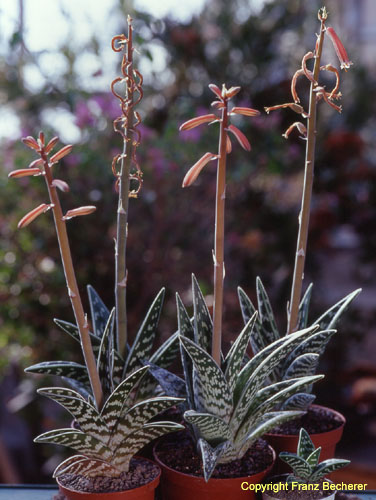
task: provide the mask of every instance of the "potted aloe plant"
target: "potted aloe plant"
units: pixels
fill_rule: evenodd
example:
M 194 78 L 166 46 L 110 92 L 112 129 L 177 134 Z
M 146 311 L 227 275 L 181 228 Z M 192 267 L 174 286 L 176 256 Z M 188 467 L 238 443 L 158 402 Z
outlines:
M 161 439 L 155 447 L 155 456 L 163 471 L 162 480 L 162 491 L 165 500 L 188 499 L 193 494 L 199 499 L 226 499 L 230 495 L 232 499 L 252 498 L 253 492 L 241 490 L 241 482 L 259 483 L 273 465 L 273 452 L 259 438 L 273 427 L 303 414 L 301 410 L 291 411 L 279 408 L 288 399 L 323 377 L 312 375 L 304 376 L 296 375 L 280 384 L 268 384 L 269 376 L 277 366 L 284 362 L 291 352 L 318 330 L 319 326 L 313 326 L 276 341 L 258 352 L 252 359 L 248 359 L 246 352 L 257 318 L 257 311 L 250 317 L 242 332 L 238 335 L 227 355 L 223 355 L 221 345 L 224 263 L 224 202 L 226 159 L 232 148 L 229 134 L 233 134 L 243 148 L 250 151 L 249 141 L 240 130 L 229 122 L 231 115 L 255 116 L 259 114 L 255 109 L 235 107 L 229 109 L 229 100 L 240 91 L 240 87 L 220 88 L 212 84 L 208 86 L 217 98 L 211 106 L 220 110 L 221 116 L 209 114 L 194 118 L 180 126 L 183 131 L 208 122 L 220 124 L 219 155 L 208 152 L 187 172 L 182 187 L 191 186 L 204 166 L 212 160 L 217 159 L 217 179 L 214 266 L 214 303 L 212 319 L 195 276 L 192 284 L 194 314 L 191 320 L 179 296 L 177 296 L 178 324 L 184 380 L 159 367 L 151 365 L 151 371 L 168 395 L 186 398 L 183 416 L 189 432 Z
M 263 500 L 292 500 L 302 498 L 303 494 L 305 499 L 310 500 L 334 500 L 336 492 L 336 487 L 326 476 L 335 471 L 347 466 L 350 462 L 349 460 L 339 459 L 329 459 L 324 461 L 320 461 L 321 446 L 316 449 L 305 428 L 301 428 L 296 453 L 286 452 L 281 452 L 279 458 L 285 462 L 292 470 L 292 474 L 272 478 L 266 483 L 263 495 Z
M 332 27 L 326 26 L 328 14 L 324 6 L 318 13 L 320 28 L 314 51 L 309 52 L 303 56 L 301 68 L 296 71 L 291 81 L 292 102 L 265 108 L 267 113 L 284 108 L 290 108 L 305 120 L 306 124 L 300 121 L 294 122 L 283 135 L 287 139 L 295 129 L 306 144 L 304 179 L 295 260 L 292 283 L 291 297 L 288 303 L 287 335 L 310 325 L 318 324 L 325 333 L 317 333 L 297 347 L 285 361 L 277 366 L 269 378 L 275 383 L 279 383 L 298 373 L 306 376 L 315 373 L 320 357 L 324 352 L 328 342 L 336 332 L 335 328 L 339 320 L 361 290 L 359 289 L 347 295 L 312 322 L 309 316 L 309 309 L 312 292 L 312 283 L 301 298 L 309 227 L 311 200 L 313 185 L 316 138 L 316 126 L 317 106 L 320 101 L 328 105 L 336 111 L 341 113 L 342 107 L 335 103 L 341 98 L 339 70 L 332 64 L 320 65 L 325 36 L 330 37 L 342 69 L 348 70 L 352 64 L 343 45 Z M 294 451 L 297 447 L 299 430 L 303 425 L 310 434 L 316 446 L 322 446 L 321 456 L 326 459 L 334 456 L 336 445 L 342 436 L 345 418 L 334 410 L 312 404 L 315 399 L 310 385 L 301 394 L 292 396 L 284 405 L 285 409 L 304 409 L 307 413 L 301 418 L 278 427 L 270 432 L 266 437 L 278 455 L 281 450 Z M 259 277 L 256 282 L 257 296 L 257 309 L 259 313 L 251 339 L 252 348 L 254 353 L 285 335 L 279 331 L 268 296 Z M 256 309 L 244 291 L 240 287 L 238 293 L 244 321 L 247 322 Z M 305 111 L 296 88 L 297 82 L 300 77 L 310 82 L 309 97 L 309 110 Z M 319 81 L 322 72 L 329 72 L 335 77 L 335 84 L 329 92 Z M 313 70 L 308 69 L 307 65 L 309 60 L 313 60 Z
M 87 215 L 95 211 L 95 206 L 85 206 L 69 210 L 64 215 L 61 206 L 58 191 L 69 192 L 68 183 L 54 177 L 57 163 L 73 149 L 69 144 L 53 154 L 51 153 L 58 142 L 57 136 L 46 142 L 43 132 L 36 140 L 30 136 L 22 141 L 39 156 L 27 168 L 11 172 L 9 177 L 44 176 L 50 202 L 39 205 L 20 220 L 18 227 L 23 228 L 41 214 L 51 210 L 53 214 L 67 286 L 76 324 L 55 320 L 59 326 L 81 344 L 85 364 L 62 361 L 44 362 L 30 367 L 27 371 L 61 376 L 69 387 L 51 387 L 39 389 L 39 393 L 57 402 L 70 412 L 74 419 L 71 428 L 51 430 L 37 437 L 35 442 L 60 444 L 72 448 L 76 453 L 58 466 L 54 473 L 61 491 L 70 499 L 84 498 L 153 500 L 160 473 L 159 467 L 148 459 L 133 457 L 145 444 L 166 433 L 183 429 L 180 424 L 166 421 L 155 421 L 156 415 L 182 402 L 181 398 L 154 395 L 157 382 L 148 373 L 150 360 L 161 367 L 167 367 L 173 360 L 179 347 L 177 335 L 173 336 L 152 355 L 152 348 L 163 302 L 164 290 L 159 293 L 146 316 L 131 347 L 127 341 L 126 290 L 127 286 L 126 249 L 129 198 L 136 196 L 141 186 L 142 174 L 137 162 L 136 150 L 140 142 L 140 134 L 137 128 L 141 116 L 133 109 L 142 97 L 142 76 L 133 66 L 132 20 L 128 17 L 128 36 L 122 35 L 113 38 L 112 47 L 117 52 L 124 52 L 121 65 L 122 76 L 112 81 L 111 90 L 120 101 L 121 115 L 114 122 L 114 128 L 123 137 L 123 152 L 114 158 L 112 165 L 119 197 L 117 217 L 115 296 L 116 307 L 110 313 L 93 288 L 88 287 L 91 312 L 91 332 L 88 318 L 83 307 L 77 282 L 68 238 L 67 221 L 72 218 Z M 121 95 L 115 88 L 119 83 L 126 87 Z M 138 187 L 131 190 L 131 181 L 138 181 Z

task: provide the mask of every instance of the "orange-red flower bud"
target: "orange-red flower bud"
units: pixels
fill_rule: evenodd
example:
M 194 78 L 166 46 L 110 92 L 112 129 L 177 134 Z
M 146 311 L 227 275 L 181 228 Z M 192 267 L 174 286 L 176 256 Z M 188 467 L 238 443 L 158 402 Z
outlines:
M 34 168 L 38 166 L 43 165 L 43 159 L 39 158 L 35 160 L 29 164 L 28 168 Z
M 216 115 L 212 114 L 206 114 L 208 115 L 204 115 L 196 117 L 185 122 L 180 126 L 179 130 L 182 131 L 190 130 L 202 124 L 209 122 L 214 121 L 218 119 Z
M 211 91 L 221 100 L 223 99 L 221 91 L 218 86 L 217 86 L 214 84 L 209 84 L 208 86 Z
M 56 153 L 50 158 L 51 163 L 55 163 L 57 162 L 67 155 L 72 151 L 73 147 L 72 145 L 66 145 Z
M 333 44 L 335 51 L 340 62 L 340 65 L 341 69 L 345 69 L 345 70 L 349 69 L 352 64 L 353 64 L 349 59 L 347 52 L 338 36 L 335 31 L 332 27 L 327 27 L 326 31 L 330 38 Z
M 27 214 L 19 221 L 18 226 L 19 229 L 25 227 L 30 224 L 33 220 L 43 213 L 44 213 L 49 210 L 52 206 L 51 204 L 47 204 L 43 203 L 31 211 Z
M 230 139 L 228 135 L 226 138 L 226 153 L 229 154 L 232 152 L 232 144 Z
M 50 140 L 45 148 L 45 152 L 48 154 L 52 150 L 59 140 L 60 139 L 56 136 Z
M 197 178 L 204 166 L 211 161 L 219 157 L 213 153 L 207 152 L 191 167 L 185 176 L 183 180 L 182 187 L 187 187 L 191 185 Z
M 234 134 L 239 143 L 245 150 L 249 151 L 251 150 L 251 146 L 248 140 L 244 134 L 238 128 L 231 124 L 228 128 L 229 131 Z
M 240 114 L 242 115 L 252 117 L 261 115 L 259 114 L 261 113 L 257 110 L 251 108 L 243 107 L 233 107 L 230 113 L 233 114 Z
M 234 86 L 236 87 L 231 87 L 231 88 L 225 91 L 225 97 L 229 99 L 230 99 L 236 95 L 241 89 L 241 87 L 239 86 Z
M 294 122 L 286 131 L 282 136 L 286 139 L 287 139 L 295 127 L 296 128 L 304 138 L 307 136 L 307 130 L 304 124 L 300 122 Z
M 31 136 L 27 136 L 27 137 L 21 139 L 24 144 L 34 150 L 39 151 L 40 149 L 40 148 L 37 141 Z
M 74 209 L 70 210 L 69 209 L 63 218 L 63 220 L 68 220 L 74 217 L 79 216 L 87 215 L 92 213 L 96 210 L 96 206 L 84 206 Z
M 51 184 L 52 186 L 57 188 L 64 192 L 69 192 L 70 189 L 68 184 L 64 181 L 59 179 L 54 179 Z
M 21 169 L 15 170 L 9 173 L 8 176 L 10 178 L 18 178 L 22 177 L 29 176 L 41 175 L 41 172 L 39 168 L 29 168 L 25 169 Z

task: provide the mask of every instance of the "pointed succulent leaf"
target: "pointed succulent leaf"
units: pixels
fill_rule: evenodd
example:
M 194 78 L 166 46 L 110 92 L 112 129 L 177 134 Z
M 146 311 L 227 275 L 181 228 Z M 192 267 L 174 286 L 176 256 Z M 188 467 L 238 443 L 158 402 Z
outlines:
M 162 368 L 167 369 L 176 359 L 178 355 L 180 349 L 179 336 L 178 338 L 179 333 L 176 332 L 168 338 L 153 354 L 150 358 L 150 362 Z
M 284 375 L 283 379 L 287 379 L 311 375 L 315 373 L 316 371 L 320 356 L 314 353 L 308 353 L 299 356 L 293 361 L 286 371 Z
M 305 459 L 298 455 L 287 452 L 282 452 L 279 454 L 279 458 L 286 463 L 293 469 L 294 475 L 306 480 L 308 480 L 312 474 L 312 470 L 310 466 Z
M 62 377 L 62 379 L 70 388 L 79 393 L 82 397 L 88 401 L 91 396 L 91 389 L 90 384 L 84 384 L 76 380 L 64 377 Z
M 127 403 L 127 399 L 130 394 L 137 386 L 148 371 L 148 366 L 145 366 L 136 371 L 117 386 L 105 403 L 101 412 L 101 417 L 108 428 L 112 430 L 122 414 Z
M 154 300 L 146 315 L 144 320 L 137 334 L 130 351 L 126 364 L 124 373 L 130 374 L 137 368 L 140 366 L 140 361 L 149 359 L 152 348 L 155 338 L 165 294 L 165 290 L 163 287 Z
M 316 320 L 315 324 L 319 324 L 321 329 L 333 329 L 336 325 L 338 321 L 354 299 L 361 291 L 361 289 L 357 289 L 342 299 L 334 305 Z
M 190 357 L 179 341 L 180 347 L 181 360 L 184 374 L 184 378 L 186 385 L 186 393 L 188 405 L 189 408 L 194 408 L 193 374 L 193 364 Z M 176 298 L 178 321 L 178 331 L 180 336 L 185 337 L 194 342 L 195 338 L 194 330 L 188 314 L 181 300 L 180 296 L 176 293 Z
M 260 278 L 258 277 L 256 281 L 256 285 L 258 304 L 258 309 L 260 320 L 262 327 L 262 333 L 264 337 L 266 346 L 267 345 L 279 339 L 280 337 L 276 323 L 274 315 L 270 302 L 269 298 L 264 287 Z
M 306 459 L 307 459 L 310 454 L 315 450 L 315 447 L 307 431 L 303 428 L 301 428 L 300 431 L 299 436 L 299 440 L 298 444 L 297 453 L 301 458 Z
M 67 388 L 59 387 L 52 387 L 38 389 L 38 393 L 47 397 L 58 403 L 66 409 L 70 413 L 80 426 L 80 430 L 89 434 L 106 443 L 110 436 L 108 429 L 101 419 L 97 410 L 75 391 Z
M 80 382 L 86 385 L 89 384 L 89 380 L 86 367 L 83 365 L 74 362 L 60 361 L 48 361 L 46 362 L 42 362 L 31 366 L 25 369 L 25 372 L 30 373 L 48 374 L 62 377 L 71 378 Z
M 252 404 L 252 400 L 256 393 L 263 385 L 266 378 L 278 364 L 280 364 L 292 349 L 308 337 L 316 330 L 316 326 L 292 334 L 276 341 L 261 351 L 243 368 L 238 377 L 234 393 L 234 404 L 236 404 L 232 419 L 232 425 L 236 426 L 240 424 L 248 410 L 248 407 Z M 279 343 L 282 339 L 282 344 Z
M 281 410 L 299 410 L 306 411 L 311 404 L 313 403 L 316 398 L 316 395 L 301 392 L 296 394 L 295 394 L 286 400 L 281 406 Z
M 313 333 L 309 338 L 303 340 L 289 355 L 286 360 L 283 364 L 284 369 L 287 370 L 289 366 L 293 363 L 295 359 L 302 355 L 306 353 L 311 353 L 315 354 L 322 355 L 328 343 L 331 338 L 336 332 L 336 330 L 324 330 Z
M 185 398 L 187 394 L 186 385 L 184 380 L 173 373 L 165 369 L 153 364 L 148 363 L 150 373 L 153 375 L 162 389 L 168 396 L 181 398 Z
M 181 398 L 172 398 L 164 396 L 165 397 L 156 397 L 136 404 L 120 417 L 114 429 L 111 441 L 111 448 L 117 447 L 131 435 L 144 427 L 144 425 L 154 417 L 160 413 L 183 401 Z
M 338 459 L 329 459 L 322 462 L 314 469 L 313 473 L 310 478 L 311 481 L 316 481 L 329 474 L 350 464 L 350 460 Z
M 248 322 L 256 311 L 256 310 L 250 299 L 241 287 L 238 287 L 238 295 L 242 314 L 244 323 L 247 324 Z M 265 347 L 264 339 L 262 333 L 261 325 L 259 315 L 255 321 L 255 325 L 251 335 L 251 339 L 250 340 L 252 348 L 254 354 L 256 354 Z
M 100 379 L 105 397 L 111 393 L 112 387 L 112 366 L 110 357 L 112 340 L 114 335 L 115 308 L 113 308 L 111 312 L 104 330 L 102 334 L 100 349 L 97 361 L 97 368 Z
M 211 413 L 227 421 L 230 417 L 232 409 L 232 398 L 230 389 L 223 373 L 214 360 L 208 353 L 193 342 L 186 338 L 180 337 L 181 342 L 191 358 L 197 371 L 197 376 L 195 380 L 196 387 L 194 389 L 194 393 L 197 409 L 198 411 Z
M 54 321 L 57 326 L 74 338 L 77 342 L 81 343 L 79 331 L 77 326 L 67 321 L 61 320 L 55 318 Z M 90 338 L 93 351 L 96 356 L 99 352 L 100 344 L 100 338 L 96 337 L 94 334 L 90 333 Z
M 179 424 L 171 422 L 156 422 L 154 423 L 145 424 L 142 428 L 127 436 L 125 443 L 122 442 L 115 451 L 113 458 L 111 462 L 114 466 L 118 467 L 125 471 L 129 470 L 129 464 L 132 457 L 144 446 L 153 440 L 165 434 L 182 430 L 184 430 L 183 426 Z
M 213 330 L 212 320 L 206 304 L 205 300 L 198 283 L 194 275 L 192 275 L 192 290 L 193 294 L 194 316 L 194 330 L 196 343 L 206 352 L 210 352 L 212 344 L 212 328 Z
M 303 297 L 299 306 L 298 321 L 298 330 L 300 330 L 307 327 L 308 321 L 309 309 L 311 298 L 313 286 L 312 282 L 308 287 Z M 316 325 L 319 322 L 315 322 Z
M 211 445 L 204 440 L 206 439 L 199 438 L 198 445 L 203 463 L 204 480 L 208 482 L 218 462 L 226 449 L 227 443 L 222 443 L 218 445 L 214 448 L 210 446 Z
M 252 429 L 245 439 L 241 443 L 239 447 L 238 457 L 242 457 L 250 447 L 257 439 L 261 437 L 270 430 L 279 425 L 285 422 L 304 415 L 304 412 L 296 411 L 281 411 L 264 415 L 262 421 Z
M 99 460 L 90 459 L 82 455 L 74 455 L 76 456 L 70 457 L 57 466 L 52 476 L 56 478 L 63 474 L 69 473 L 86 477 L 96 477 L 101 476 L 112 477 L 116 477 L 120 476 L 122 471 L 116 468 L 107 462 Z
M 233 344 L 226 358 L 225 363 L 226 367 L 225 376 L 229 385 L 231 391 L 233 391 L 235 385 L 236 379 L 242 367 L 242 364 L 247 347 L 249 343 L 250 336 L 254 327 L 255 323 L 257 319 L 257 312 L 255 312 Z
M 249 412 L 252 413 L 262 404 L 280 391 L 290 386 L 298 380 L 297 378 L 295 379 L 284 380 L 277 383 L 273 383 L 265 387 L 262 387 L 257 393 L 253 399 L 252 403 L 249 407 Z
M 111 369 L 113 385 L 115 387 L 121 383 L 124 366 L 124 361 L 120 354 L 116 350 L 112 349 L 111 354 L 110 360 L 111 364 Z
M 110 313 L 108 309 L 103 302 L 94 288 L 88 284 L 87 289 L 89 300 L 91 315 L 91 319 L 93 324 L 94 336 L 101 338 L 104 332 Z
M 112 453 L 110 449 L 100 441 L 91 435 L 78 431 L 70 429 L 60 429 L 58 430 L 50 431 L 38 436 L 34 441 L 40 443 L 48 443 L 57 444 L 69 447 L 90 458 L 95 458 L 108 461 L 112 458 Z
M 211 414 L 205 413 L 200 413 L 193 410 L 189 410 L 184 413 L 184 418 L 186 422 L 197 427 L 199 436 L 212 445 L 210 446 L 215 446 L 222 442 L 231 439 L 231 433 L 228 424 L 221 418 Z
M 307 462 L 313 470 L 318 464 L 321 451 L 322 448 L 320 447 L 311 452 L 313 453 L 311 453 L 307 458 Z

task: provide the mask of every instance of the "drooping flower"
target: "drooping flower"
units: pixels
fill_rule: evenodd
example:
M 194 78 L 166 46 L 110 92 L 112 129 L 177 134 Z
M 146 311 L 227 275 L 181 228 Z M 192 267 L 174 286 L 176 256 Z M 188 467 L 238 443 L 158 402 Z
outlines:
M 338 36 L 335 31 L 332 27 L 327 27 L 326 32 L 331 40 L 333 44 L 335 51 L 340 62 L 341 69 L 345 69 L 345 71 L 350 68 L 351 65 L 353 65 L 353 62 L 349 60 L 347 52 Z

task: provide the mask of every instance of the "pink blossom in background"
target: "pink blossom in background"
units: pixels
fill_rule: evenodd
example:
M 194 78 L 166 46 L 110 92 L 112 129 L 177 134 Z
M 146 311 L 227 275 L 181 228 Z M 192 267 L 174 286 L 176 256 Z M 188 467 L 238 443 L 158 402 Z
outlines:
M 75 109 L 75 117 L 76 115 L 75 123 L 79 128 L 92 127 L 95 125 L 96 121 L 95 117 L 89 108 L 87 101 L 81 100 L 76 103 Z

